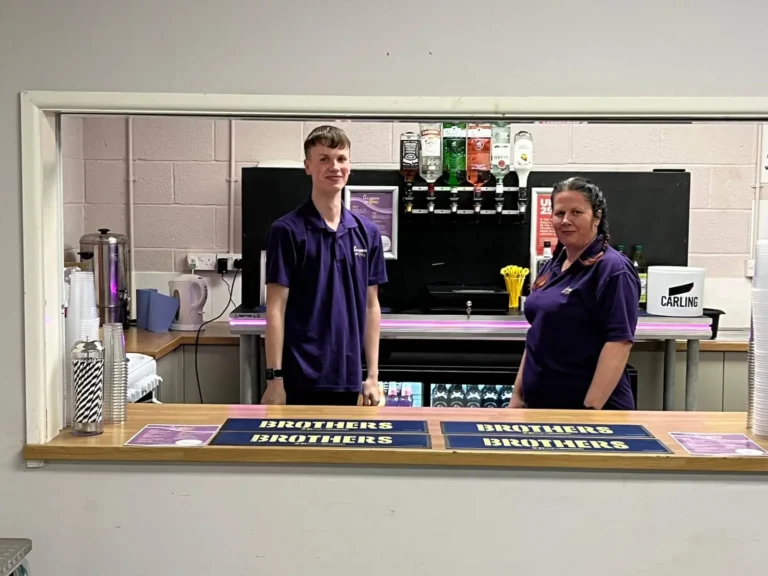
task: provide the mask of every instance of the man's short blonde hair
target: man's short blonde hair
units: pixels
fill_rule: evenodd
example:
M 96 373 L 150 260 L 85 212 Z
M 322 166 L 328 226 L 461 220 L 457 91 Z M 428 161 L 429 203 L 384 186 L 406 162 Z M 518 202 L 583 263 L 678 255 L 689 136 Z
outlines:
M 351 143 L 348 137 L 344 131 L 337 127 L 329 125 L 324 125 L 316 128 L 308 135 L 304 142 L 304 146 L 305 158 L 307 158 L 311 149 L 317 146 L 322 146 L 334 149 L 351 149 Z

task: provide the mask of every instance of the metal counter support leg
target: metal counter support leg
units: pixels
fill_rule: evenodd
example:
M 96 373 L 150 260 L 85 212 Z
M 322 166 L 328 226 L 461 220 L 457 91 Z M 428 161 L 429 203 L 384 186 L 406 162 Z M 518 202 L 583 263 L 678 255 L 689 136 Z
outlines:
M 253 404 L 257 401 L 255 392 L 256 388 L 258 374 L 257 363 L 257 344 L 259 337 L 256 335 L 240 335 L 240 404 Z
M 685 411 L 695 411 L 697 408 L 697 394 L 699 370 L 699 356 L 700 344 L 699 340 L 688 340 L 687 345 L 686 370 L 686 384 Z
M 675 340 L 664 340 L 664 352 L 663 403 L 663 410 L 668 411 L 673 410 L 675 393 L 675 368 L 676 344 Z

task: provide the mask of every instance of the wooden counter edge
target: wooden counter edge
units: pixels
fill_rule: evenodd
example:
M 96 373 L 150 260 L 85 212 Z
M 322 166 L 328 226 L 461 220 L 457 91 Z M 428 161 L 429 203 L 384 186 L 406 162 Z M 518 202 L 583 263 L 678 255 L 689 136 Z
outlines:
M 742 472 L 768 473 L 768 458 L 707 457 L 657 454 L 653 455 L 629 454 L 624 455 L 510 452 L 456 451 L 444 449 L 378 449 L 374 450 L 325 448 L 223 447 L 182 448 L 168 447 L 124 447 L 25 445 L 23 453 L 25 460 L 102 462 L 118 462 L 252 464 L 290 464 L 365 465 L 426 467 L 453 467 L 551 469 L 614 470 L 699 472 L 723 473 Z
M 195 334 L 180 334 L 173 340 L 155 348 L 147 344 L 141 344 L 128 347 L 128 352 L 145 354 L 157 360 L 169 354 L 181 346 L 186 345 L 195 345 Z M 700 346 L 700 352 L 737 352 L 746 353 L 748 349 L 748 342 L 732 341 L 702 340 Z M 199 345 L 214 345 L 235 346 L 239 345 L 239 335 L 213 335 L 207 336 L 202 334 L 199 341 Z M 663 351 L 663 342 L 637 342 L 633 347 L 633 351 Z M 680 352 L 687 352 L 687 343 L 679 340 L 676 344 L 676 350 Z

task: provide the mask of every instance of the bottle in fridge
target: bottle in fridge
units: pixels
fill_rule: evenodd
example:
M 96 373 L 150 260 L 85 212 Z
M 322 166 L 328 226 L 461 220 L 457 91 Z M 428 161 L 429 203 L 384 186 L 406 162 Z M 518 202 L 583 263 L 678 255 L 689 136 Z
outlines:
M 400 405 L 406 407 L 413 407 L 413 394 L 412 389 L 410 383 L 403 383 L 402 386 L 400 398 Z
M 469 408 L 477 408 L 481 407 L 481 402 L 482 398 L 481 391 L 479 385 L 473 385 L 475 384 L 467 386 L 465 401 L 465 406 Z
M 644 309 L 646 307 L 647 297 L 647 271 L 648 267 L 644 255 L 642 245 L 635 245 L 631 260 L 639 276 L 641 285 L 641 293 L 639 301 L 640 307 Z
M 398 384 L 395 382 L 390 382 L 389 387 L 386 405 L 389 406 L 400 406 L 400 400 L 398 392 Z
M 484 408 L 499 408 L 499 387 L 495 385 L 487 385 L 482 388 L 481 393 L 481 406 Z
M 463 408 L 466 404 L 466 394 L 463 385 L 459 384 L 454 384 L 449 387 L 448 393 L 448 403 L 449 407 L 456 408 Z
M 448 390 L 445 384 L 438 384 L 433 387 L 431 398 L 431 407 L 448 407 Z
M 499 389 L 498 403 L 501 408 L 508 408 L 511 398 L 513 391 L 513 386 L 509 385 L 504 385 Z

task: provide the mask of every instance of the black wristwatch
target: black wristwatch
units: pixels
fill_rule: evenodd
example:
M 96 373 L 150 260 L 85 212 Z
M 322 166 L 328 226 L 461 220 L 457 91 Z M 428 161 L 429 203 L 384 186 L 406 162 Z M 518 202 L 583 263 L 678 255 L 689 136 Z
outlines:
M 282 369 L 276 369 L 266 368 L 266 380 L 269 381 L 280 379 L 282 379 Z

